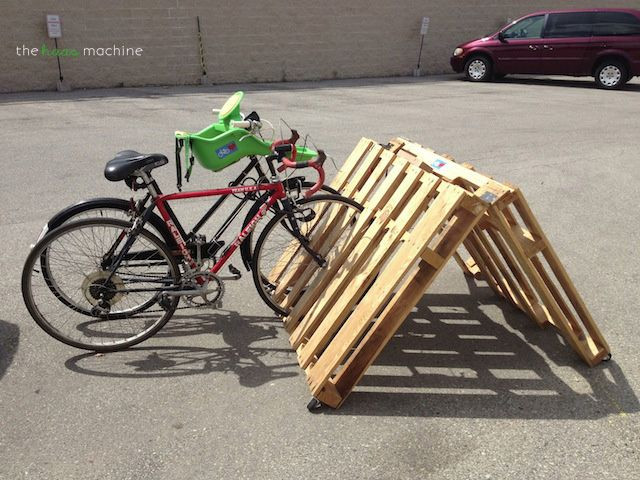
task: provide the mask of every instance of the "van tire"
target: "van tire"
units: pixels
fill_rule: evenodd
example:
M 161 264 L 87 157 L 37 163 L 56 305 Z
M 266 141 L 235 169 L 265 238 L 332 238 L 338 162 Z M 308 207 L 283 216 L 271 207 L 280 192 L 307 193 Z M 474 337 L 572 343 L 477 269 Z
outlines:
M 620 89 L 626 84 L 629 79 L 628 69 L 622 61 L 615 59 L 606 59 L 600 63 L 596 69 L 594 77 L 596 85 L 600 88 L 609 90 Z
M 469 58 L 465 64 L 465 70 L 464 70 L 466 79 L 473 82 L 486 82 L 491 80 L 493 74 L 492 72 L 493 68 L 490 59 L 482 55 L 476 55 Z

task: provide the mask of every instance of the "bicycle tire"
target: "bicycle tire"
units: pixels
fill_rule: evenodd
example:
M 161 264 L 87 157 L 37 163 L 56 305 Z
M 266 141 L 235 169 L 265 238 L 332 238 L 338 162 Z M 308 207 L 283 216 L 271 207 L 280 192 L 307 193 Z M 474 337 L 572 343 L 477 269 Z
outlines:
M 251 271 L 252 260 L 255 247 L 254 239 L 259 237 L 259 233 L 254 229 L 247 237 L 240 247 L 242 261 L 247 271 Z M 243 223 L 243 228 L 253 219 L 262 205 L 269 197 L 271 193 L 265 193 L 255 201 L 250 210 L 248 211 Z M 321 193 L 317 194 L 330 194 L 339 195 L 338 191 L 324 184 L 320 189 Z M 304 180 L 300 182 L 303 189 L 309 189 L 316 184 Z M 296 176 L 286 180 L 291 180 L 297 178 Z
M 169 305 L 162 308 L 164 312 L 161 317 L 139 332 L 134 333 L 123 339 L 109 342 L 95 343 L 74 338 L 62 331 L 44 316 L 34 298 L 33 289 L 34 273 L 41 274 L 35 267 L 43 251 L 51 248 L 52 243 L 69 233 L 93 225 L 111 226 L 120 229 L 129 229 L 131 224 L 123 220 L 104 218 L 90 218 L 69 222 L 50 232 L 41 239 L 34 247 L 27 258 L 23 269 L 21 282 L 23 299 L 30 314 L 38 326 L 55 339 L 73 347 L 100 352 L 105 352 L 121 350 L 146 340 L 162 328 L 172 316 L 179 302 L 179 298 L 172 299 Z M 167 246 L 160 238 L 143 229 L 137 235 L 156 247 L 166 262 L 169 269 L 168 273 L 174 285 L 180 282 L 180 269 L 176 260 Z M 107 314 L 101 317 L 94 317 L 96 323 L 131 319 L 143 311 L 124 313 Z M 106 332 L 98 332 L 103 339 Z M 56 301 L 61 300 L 52 292 Z M 64 302 L 60 302 L 68 309 L 72 311 Z M 87 329 L 84 321 L 81 328 Z M 92 283 L 86 288 L 92 288 Z M 86 314 L 82 318 L 86 320 Z
M 275 217 L 271 219 L 262 232 L 256 244 L 255 253 L 252 260 L 252 270 L 254 283 L 262 300 L 278 315 L 285 316 L 289 313 L 290 309 L 283 306 L 282 301 L 274 297 L 268 290 L 275 290 L 277 279 L 269 278 L 272 272 L 266 273 L 262 269 L 263 251 L 276 226 L 280 224 L 286 217 L 290 217 L 291 213 L 281 210 Z M 314 203 L 317 205 L 335 203 L 355 209 L 359 214 L 364 209 L 359 203 L 349 198 L 338 195 L 316 195 L 298 202 L 296 208 L 304 213 L 304 207 Z M 300 249 L 300 264 L 311 262 L 311 256 Z M 277 251 L 276 255 L 282 255 L 284 249 L 275 248 L 276 244 L 267 247 L 267 255 L 270 249 Z M 309 228 L 315 228 L 311 223 L 313 219 L 308 220 L 304 217 L 306 223 L 310 223 Z M 348 217 L 353 219 L 352 225 L 356 223 L 357 217 Z M 289 242 L 295 237 L 289 232 Z M 316 206 L 313 212 L 322 211 Z M 313 277 L 310 277 L 306 285 L 308 286 Z

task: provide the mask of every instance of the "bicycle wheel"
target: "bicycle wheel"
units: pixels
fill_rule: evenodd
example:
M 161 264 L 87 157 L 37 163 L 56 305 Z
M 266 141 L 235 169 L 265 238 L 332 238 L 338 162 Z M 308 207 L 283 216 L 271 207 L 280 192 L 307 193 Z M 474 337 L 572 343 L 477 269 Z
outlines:
M 362 210 L 362 206 L 350 199 L 337 195 L 316 195 L 311 198 L 299 201 L 292 212 L 279 211 L 265 227 L 257 241 L 252 266 L 254 283 L 261 297 L 270 308 L 280 315 L 286 316 L 295 302 L 304 292 L 325 265 L 320 264 L 327 261 L 343 247 L 350 236 Z M 301 237 L 296 237 L 293 232 L 297 228 Z M 302 245 L 303 240 L 307 245 L 308 249 Z M 312 257 L 311 250 L 318 258 Z
M 140 342 L 156 333 L 171 317 L 179 301 L 178 297 L 161 301 L 160 292 L 180 282 L 180 269 L 170 251 L 159 238 L 145 230 L 141 230 L 115 270 L 108 270 L 109 261 L 119 255 L 131 226 L 129 222 L 117 219 L 93 218 L 68 223 L 52 231 L 34 246 L 25 263 L 22 275 L 22 292 L 26 307 L 37 324 L 47 333 L 63 343 L 79 348 L 103 352 L 123 349 Z M 47 271 L 42 271 L 41 258 L 46 250 L 48 260 Z
M 243 263 L 248 272 L 251 269 L 253 254 L 258 239 L 269 219 L 273 218 L 279 209 L 278 205 L 274 205 L 266 214 L 264 220 L 257 225 L 256 229 L 249 233 L 247 237 L 240 247 Z M 253 219 L 260 208 L 267 200 L 271 194 L 267 192 L 257 199 L 247 213 L 244 220 L 243 228 Z M 290 189 L 294 189 L 297 184 L 294 180 L 300 180 L 299 184 L 302 194 L 313 187 L 315 183 L 302 180 L 294 177 L 285 181 L 285 188 Z M 329 186 L 323 185 L 318 194 L 334 194 L 338 195 L 337 191 Z

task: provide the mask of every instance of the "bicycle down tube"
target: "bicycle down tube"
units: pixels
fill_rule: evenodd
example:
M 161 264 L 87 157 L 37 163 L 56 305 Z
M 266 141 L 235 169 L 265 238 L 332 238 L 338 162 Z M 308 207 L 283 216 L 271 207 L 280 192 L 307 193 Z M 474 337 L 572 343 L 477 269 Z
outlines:
M 263 191 L 274 192 L 261 207 L 256 214 L 241 231 L 236 238 L 224 251 L 220 259 L 214 264 L 210 270 L 214 274 L 219 272 L 226 262 L 273 205 L 279 200 L 286 198 L 286 194 L 282 183 L 252 185 L 186 192 L 180 192 L 169 194 L 160 194 L 154 198 L 154 202 L 158 209 L 185 260 L 194 271 L 198 266 L 193 258 L 179 229 L 174 222 L 168 208 L 167 201 L 187 199 Z

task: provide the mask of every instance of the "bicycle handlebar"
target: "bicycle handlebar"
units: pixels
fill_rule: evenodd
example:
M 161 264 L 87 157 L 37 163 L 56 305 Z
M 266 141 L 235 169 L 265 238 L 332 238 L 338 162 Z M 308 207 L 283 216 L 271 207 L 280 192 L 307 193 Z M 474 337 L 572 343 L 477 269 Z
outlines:
M 289 168 L 295 169 L 311 167 L 318 172 L 318 180 L 310 189 L 305 192 L 305 197 L 308 198 L 317 192 L 324 185 L 325 177 L 325 173 L 323 168 L 323 164 L 326 159 L 326 155 L 323 150 L 318 150 L 318 155 L 316 159 L 303 162 L 296 162 L 297 150 L 295 142 L 300 137 L 294 129 L 290 139 L 276 141 L 272 145 L 272 149 L 277 155 L 277 159 L 283 163 L 277 169 L 279 173 Z M 288 152 L 291 158 L 287 157 Z

